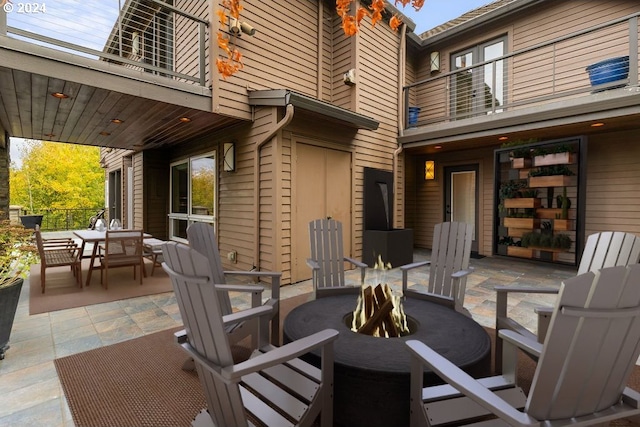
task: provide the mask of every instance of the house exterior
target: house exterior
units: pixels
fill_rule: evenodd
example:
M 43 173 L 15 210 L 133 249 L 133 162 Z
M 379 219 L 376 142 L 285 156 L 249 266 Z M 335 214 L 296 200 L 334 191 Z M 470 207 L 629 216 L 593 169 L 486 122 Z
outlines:
M 208 221 L 217 229 L 221 253 L 228 256 L 229 269 L 283 271 L 283 285 L 309 278 L 307 224 L 312 219 L 329 216 L 344 222 L 346 254 L 359 259 L 372 250 L 363 245 L 366 215 L 365 184 L 368 171 L 380 171 L 391 175 L 389 228 L 412 229 L 414 246 L 430 248 L 433 225 L 444 220 L 463 220 L 476 223 L 475 249 L 479 255 L 496 255 L 500 238 L 521 238 L 528 229 L 505 227 L 497 197 L 500 185 L 521 172 L 511 168 L 508 152 L 499 152 L 503 140 L 536 140 L 532 148 L 569 142 L 576 149 L 575 180 L 569 187 L 572 248 L 549 260 L 574 265 L 586 234 L 610 229 L 640 233 L 639 200 L 633 189 L 640 183 L 639 150 L 633 140 L 638 131 L 638 2 L 498 0 L 424 34 L 415 35 L 410 19 L 396 33 L 384 24 L 371 29 L 367 17 L 357 37 L 345 37 L 333 1 L 294 2 L 245 0 L 241 20 L 256 29 L 255 34 L 243 33 L 234 41 L 243 54 L 244 69 L 226 80 L 217 73 L 214 59 L 221 55 L 215 36 L 233 31 L 216 17 L 219 2 L 188 0 L 126 2 L 97 60 L 56 50 L 14 37 L 39 37 L 12 27 L 10 15 L 0 13 L 0 83 L 3 89 L 0 122 L 6 140 L 13 136 L 101 146 L 109 215 L 162 239 L 185 239 L 189 222 Z M 602 59 L 629 55 L 629 76 L 593 89 L 584 68 Z M 432 162 L 436 179 L 424 179 L 426 161 Z M 51 98 L 51 93 L 68 91 L 69 98 Z M 589 126 L 597 121 L 606 124 L 599 128 Z

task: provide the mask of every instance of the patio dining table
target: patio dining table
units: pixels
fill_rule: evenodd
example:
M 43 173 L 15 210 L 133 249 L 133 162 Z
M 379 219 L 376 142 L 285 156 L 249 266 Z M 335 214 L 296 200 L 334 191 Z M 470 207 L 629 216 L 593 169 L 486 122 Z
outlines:
M 99 244 L 106 240 L 106 231 L 90 230 L 76 230 L 72 233 L 77 237 L 82 240 L 80 251 L 81 257 L 84 257 L 84 251 L 86 243 L 91 243 L 93 246 L 90 258 L 90 263 L 88 272 L 86 276 L 86 281 L 85 286 L 89 286 L 91 279 L 93 269 L 98 268 L 93 265 L 97 254 Z M 143 238 L 151 237 L 151 235 L 143 232 Z M 144 277 L 146 277 L 146 270 L 142 268 Z

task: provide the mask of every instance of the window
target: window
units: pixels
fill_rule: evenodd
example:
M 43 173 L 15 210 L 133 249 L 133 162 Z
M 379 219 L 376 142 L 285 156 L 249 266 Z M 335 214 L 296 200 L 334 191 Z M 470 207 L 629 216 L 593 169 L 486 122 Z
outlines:
M 451 115 L 455 118 L 465 118 L 477 115 L 490 114 L 503 111 L 500 107 L 504 105 L 505 93 L 505 65 L 504 60 L 492 61 L 506 54 L 506 37 L 502 37 L 453 54 L 451 59 L 452 71 L 469 68 L 453 75 L 451 83 L 452 90 L 451 95 Z M 491 61 L 484 65 L 475 67 L 473 66 L 487 61 Z
M 215 151 L 198 157 L 194 157 L 171 164 L 171 202 L 169 218 L 170 224 L 169 230 L 171 238 L 177 240 L 187 240 L 186 230 L 189 224 L 195 222 L 204 222 L 215 223 L 216 189 L 216 168 Z

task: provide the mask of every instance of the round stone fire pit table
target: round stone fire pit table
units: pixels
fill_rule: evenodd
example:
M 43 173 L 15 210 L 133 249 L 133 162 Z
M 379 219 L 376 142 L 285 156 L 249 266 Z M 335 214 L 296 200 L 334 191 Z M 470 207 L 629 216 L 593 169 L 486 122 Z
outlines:
M 334 373 L 334 425 L 342 427 L 401 427 L 409 425 L 410 357 L 404 342 L 410 338 L 422 341 L 474 377 L 487 376 L 490 372 L 490 339 L 485 329 L 472 319 L 447 307 L 419 299 L 407 298 L 403 300 L 404 311 L 416 327 L 413 334 L 398 338 L 380 338 L 352 332 L 345 322 L 357 305 L 357 295 L 345 295 L 320 298 L 303 304 L 291 311 L 284 321 L 283 332 L 285 343 L 299 339 L 326 328 L 336 329 L 340 334 L 334 345 L 335 356 Z M 442 381 L 432 372 L 425 368 L 424 377 L 428 384 L 438 384 Z M 320 367 L 320 351 L 305 355 L 305 359 Z

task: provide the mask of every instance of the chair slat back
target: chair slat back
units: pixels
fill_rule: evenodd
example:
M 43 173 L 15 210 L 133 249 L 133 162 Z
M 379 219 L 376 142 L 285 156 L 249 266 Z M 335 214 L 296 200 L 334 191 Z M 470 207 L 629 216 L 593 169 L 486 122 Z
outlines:
M 462 305 L 466 286 L 466 276 L 460 279 L 458 290 L 459 295 L 453 295 L 454 288 L 452 274 L 457 271 L 468 269 L 469 264 L 473 231 L 473 225 L 460 222 L 446 222 L 437 224 L 434 228 L 434 233 L 431 257 L 428 292 L 452 297 Z
M 45 259 L 44 247 L 42 235 L 38 225 L 36 225 L 35 232 L 34 231 L 35 236 L 36 244 L 39 255 L 41 262 L 46 262 Z
M 530 415 L 538 419 L 552 420 L 591 414 L 609 407 L 618 401 L 640 353 L 640 265 L 635 264 L 629 267 L 619 266 L 606 268 L 596 272 L 589 272 L 567 280 L 563 283 L 535 374 L 525 410 Z
M 163 246 L 164 269 L 170 275 L 180 312 L 187 334 L 189 342 L 199 354 L 222 368 L 234 365 L 232 353 L 222 320 L 223 315 L 218 298 L 220 293 L 215 290 L 213 272 L 208 258 L 193 248 L 174 242 L 170 242 Z M 197 372 L 204 389 L 210 415 L 217 426 L 248 426 L 239 387 L 236 383 L 227 384 L 218 377 L 202 367 L 200 363 L 196 363 Z
M 345 286 L 344 271 L 344 263 L 343 240 L 342 225 L 339 221 L 331 219 L 320 219 L 309 222 L 310 250 L 310 257 L 319 264 L 320 270 L 315 278 L 316 284 L 316 288 L 335 287 Z
M 187 232 L 187 236 L 190 246 L 208 259 L 211 267 L 213 278 L 213 282 L 217 284 L 226 284 L 226 280 L 218 246 L 217 239 L 214 228 L 209 224 L 201 222 L 196 222 L 188 227 Z M 223 314 L 224 315 L 232 313 L 232 306 L 228 292 L 219 292 L 219 299 Z
M 596 271 L 602 268 L 621 265 L 623 266 L 638 263 L 640 260 L 640 237 L 630 233 L 620 232 L 603 232 L 591 234 L 587 239 L 578 270 L 578 275 L 591 271 Z

